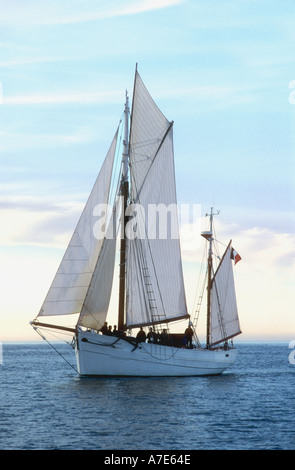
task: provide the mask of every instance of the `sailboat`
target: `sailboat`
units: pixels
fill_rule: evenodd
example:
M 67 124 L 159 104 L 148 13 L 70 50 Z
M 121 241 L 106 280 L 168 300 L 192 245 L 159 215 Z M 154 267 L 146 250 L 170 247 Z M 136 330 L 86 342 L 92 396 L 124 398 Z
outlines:
M 150 95 L 138 71 L 136 65 L 131 113 L 127 91 L 123 115 L 87 202 L 44 301 L 38 314 L 31 324 L 36 331 L 51 328 L 64 331 L 73 335 L 72 345 L 75 351 L 78 373 L 83 376 L 199 376 L 220 374 L 234 363 L 237 352 L 229 340 L 241 333 L 236 302 L 233 274 L 232 245 L 228 245 L 215 273 L 212 261 L 213 230 L 213 210 L 210 214 L 210 230 L 202 234 L 208 244 L 207 295 L 207 325 L 206 344 L 201 346 L 187 308 L 179 237 L 171 232 L 179 231 L 177 211 L 169 211 L 170 228 L 164 236 L 157 236 L 153 217 L 146 217 L 150 210 L 161 207 L 172 208 L 177 205 L 175 178 L 173 138 L 173 122 L 168 121 Z M 119 243 L 118 308 L 116 331 L 106 330 L 112 292 L 115 288 L 116 247 Z M 58 325 L 42 321 L 47 317 L 58 316 L 64 318 L 69 315 L 79 315 L 74 327 Z M 171 326 L 181 320 L 187 320 L 189 330 L 187 334 L 170 332 Z M 122 139 L 120 165 L 114 164 L 121 135 Z M 134 329 L 144 336 L 140 339 L 131 333 Z

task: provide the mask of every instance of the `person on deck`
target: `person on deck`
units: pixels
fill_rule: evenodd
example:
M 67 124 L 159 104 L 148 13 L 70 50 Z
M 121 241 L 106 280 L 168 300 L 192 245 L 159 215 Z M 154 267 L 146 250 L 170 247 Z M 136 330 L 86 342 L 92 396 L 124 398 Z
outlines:
M 152 328 L 151 329 L 150 327 L 149 332 L 147 335 L 148 343 L 157 343 L 157 339 L 155 334 Z
M 138 343 L 141 342 L 145 342 L 146 338 L 146 334 L 143 329 L 142 326 L 137 334 L 136 339 Z
M 192 347 L 192 340 L 194 332 L 193 331 L 190 325 L 189 325 L 187 329 L 185 330 L 186 342 L 186 347 L 191 349 Z
M 168 338 L 167 329 L 163 329 L 163 330 L 160 336 L 160 343 L 163 345 L 167 345 L 168 343 Z
M 103 335 L 107 334 L 108 330 L 107 322 L 106 321 L 100 330 Z
M 107 331 L 105 334 L 111 336 L 112 336 L 113 332 L 112 334 L 112 327 L 110 324 Z

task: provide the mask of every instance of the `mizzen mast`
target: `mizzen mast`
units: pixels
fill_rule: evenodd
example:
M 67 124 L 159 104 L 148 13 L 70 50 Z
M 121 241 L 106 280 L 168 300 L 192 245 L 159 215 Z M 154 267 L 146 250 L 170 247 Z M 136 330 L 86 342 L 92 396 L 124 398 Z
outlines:
M 209 243 L 208 254 L 208 267 L 207 274 L 208 278 L 207 285 L 207 316 L 206 339 L 206 347 L 209 348 L 210 346 L 210 340 L 211 318 L 211 301 L 212 267 L 213 269 L 212 260 L 212 256 L 213 252 L 212 248 L 213 240 L 213 216 L 219 214 L 219 210 L 215 215 L 213 212 L 213 208 L 212 206 L 210 214 L 206 214 L 206 216 L 210 216 L 210 227 L 209 231 L 202 232 L 202 237 L 206 238 Z

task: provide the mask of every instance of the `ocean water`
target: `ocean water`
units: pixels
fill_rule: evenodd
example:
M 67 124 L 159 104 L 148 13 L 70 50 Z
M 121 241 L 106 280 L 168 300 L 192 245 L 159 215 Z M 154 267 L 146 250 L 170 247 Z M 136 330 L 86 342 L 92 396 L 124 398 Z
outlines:
M 3 362 L 0 368 L 1 379 L 0 396 L 0 450 L 9 450 L 176 450 L 285 450 L 295 449 L 295 366 L 289 360 L 290 350 L 287 343 L 251 344 L 237 343 L 238 357 L 234 366 L 220 376 L 212 377 L 168 378 L 80 378 L 75 371 L 75 362 L 73 350 L 67 344 L 57 345 L 67 362 L 48 345 L 44 343 L 27 343 L 3 344 Z

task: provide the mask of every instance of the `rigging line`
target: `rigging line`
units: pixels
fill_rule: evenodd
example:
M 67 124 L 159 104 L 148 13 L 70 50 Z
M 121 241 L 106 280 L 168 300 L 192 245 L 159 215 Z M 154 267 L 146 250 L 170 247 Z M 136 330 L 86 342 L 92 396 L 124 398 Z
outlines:
M 135 269 L 135 275 L 140 286 L 143 294 L 143 300 L 145 307 L 145 311 L 148 312 L 150 318 L 152 317 L 151 312 L 150 305 L 148 299 L 147 285 L 144 281 L 143 277 L 137 275 L 139 273 L 143 272 L 145 264 L 147 267 L 147 262 L 142 245 L 136 237 L 134 241 L 133 239 L 133 255 L 136 262 L 137 267 L 138 265 L 138 269 L 139 270 Z M 147 321 L 149 320 L 147 317 Z
M 220 244 L 226 247 L 228 245 L 220 241 L 215 238 L 215 240 L 214 238 L 215 242 Z
M 138 266 L 140 272 L 143 272 L 146 266 L 148 270 L 148 263 L 143 244 L 139 238 L 135 237 L 132 241 L 132 246 L 129 240 L 129 250 L 133 248 L 133 255 L 135 262 Z M 138 281 L 141 285 L 141 289 L 144 295 L 143 298 L 146 307 L 146 311 L 149 312 L 149 315 L 152 321 L 152 314 L 148 297 L 147 286 L 142 276 L 137 276 Z M 133 184 L 136 190 L 137 190 L 136 180 L 135 179 L 131 171 L 131 178 L 133 177 L 134 182 Z M 146 232 L 146 226 L 144 231 Z
M 194 300 L 193 305 L 192 312 L 195 312 L 197 304 L 197 298 L 199 291 L 203 292 L 203 289 L 200 289 L 200 283 L 204 276 L 203 273 L 205 264 L 206 254 L 207 249 L 206 244 L 204 244 L 202 258 L 197 284 Z M 203 282 L 204 284 L 204 279 Z
M 162 293 L 160 288 L 159 281 L 155 266 L 154 259 L 151 249 L 150 241 L 147 235 L 147 228 L 145 224 L 144 223 L 145 234 L 145 238 L 142 240 L 146 240 L 148 249 L 149 250 L 145 249 L 145 253 L 149 253 L 149 258 L 151 262 L 152 268 L 153 268 L 154 278 L 156 281 L 157 292 L 162 307 L 163 315 L 161 315 L 162 316 L 166 319 L 167 319 L 164 302 L 163 300 Z M 147 260 L 146 256 L 144 256 L 143 242 L 139 238 L 140 242 L 138 242 L 140 253 L 141 258 Z M 145 293 L 148 301 L 148 299 L 147 287 L 143 280 L 142 279 L 142 284 L 143 290 Z M 155 315 L 153 314 L 152 313 L 150 307 L 149 309 L 151 319 L 156 316 L 160 319 L 160 316 L 159 314 Z M 153 292 L 155 292 L 154 287 L 153 285 Z M 157 310 L 158 310 L 158 306 L 156 305 Z M 148 267 L 147 261 L 146 262 L 146 263 Z M 164 323 L 166 323 L 165 320 Z
M 202 308 L 202 306 L 204 295 L 206 284 L 206 275 L 205 275 L 203 280 L 203 284 L 202 289 L 200 289 L 199 301 L 198 302 L 195 307 L 195 315 L 193 320 L 194 328 L 196 331 L 199 320 Z
M 40 335 L 43 340 L 47 342 L 49 346 L 53 348 L 54 350 L 75 372 L 78 373 L 77 369 L 56 349 L 47 339 L 38 329 L 39 328 L 33 327 L 36 332 Z M 70 344 L 66 342 L 67 341 L 64 341 L 68 344 Z
M 144 223 L 145 236 L 144 240 L 147 240 L 148 251 L 152 265 L 153 270 L 157 288 L 165 318 L 166 318 L 166 314 L 164 304 L 157 274 L 151 249 L 150 241 L 148 237 L 146 224 Z M 173 124 L 173 122 L 171 122 L 169 127 L 162 141 L 160 146 L 157 151 L 154 157 L 151 165 L 149 169 L 141 186 L 141 188 L 142 188 L 145 181 L 152 165 L 154 162 L 158 154 L 160 148 L 165 138 Z M 134 174 L 133 175 L 131 171 L 132 180 L 137 194 L 137 199 L 139 204 L 141 204 L 140 199 L 140 194 L 137 189 L 136 180 Z M 139 245 L 143 254 L 143 243 L 142 241 Z
M 123 126 L 121 126 L 122 121 L 122 117 L 118 126 L 120 130 L 118 133 L 117 143 L 116 148 L 114 159 L 113 171 L 112 172 L 111 184 L 109 194 L 110 194 L 109 199 L 109 203 L 113 204 L 112 200 L 115 199 L 115 198 L 118 193 L 118 183 L 116 173 L 117 175 L 118 171 L 119 163 L 121 163 L 121 158 L 119 158 L 119 155 L 121 151 L 122 138 L 123 130 Z M 115 187 L 115 183 L 116 185 L 116 190 Z M 120 176 L 120 172 L 119 170 L 119 174 Z
M 155 143 L 161 142 L 161 137 L 166 131 L 166 129 L 164 127 L 163 130 L 159 133 L 159 137 L 155 137 L 150 139 L 144 140 L 142 140 L 136 143 L 137 142 L 133 142 L 132 147 L 136 149 L 152 144 L 157 144 Z
M 143 273 L 143 279 L 142 279 L 144 286 L 145 301 L 148 307 L 147 310 L 149 312 L 151 320 L 154 321 L 157 316 L 159 321 L 159 316 L 158 314 L 153 312 L 153 309 L 157 311 L 158 310 L 157 305 L 153 306 L 152 305 L 153 301 L 154 302 L 156 303 L 156 299 L 152 299 L 155 295 L 153 286 L 151 282 L 152 280 L 149 271 L 148 261 L 145 255 L 142 244 L 138 241 L 139 249 L 140 253 L 139 254 L 141 258 L 141 268 L 142 272 L 145 271 L 145 273 Z M 148 284 L 147 280 L 151 281 Z
M 144 225 L 146 238 L 149 252 L 153 270 L 156 281 L 156 283 L 160 300 L 164 314 L 164 315 L 166 319 L 166 313 L 163 299 L 162 294 L 159 283 L 158 277 L 155 266 L 154 262 L 154 258 L 152 254 L 151 248 L 150 241 L 147 235 L 147 228 L 145 224 Z
M 137 193 L 137 197 L 139 201 L 139 195 L 143 187 L 149 173 L 155 161 L 164 142 L 172 127 L 173 127 L 174 121 L 168 122 L 168 124 L 169 124 L 163 136 L 160 140 L 160 143 L 154 155 L 150 158 L 151 162 L 147 172 L 145 175 L 144 180 L 142 181 L 140 190 L 138 191 L 136 187 Z M 132 151 L 130 153 L 130 157 L 132 157 Z M 132 149 L 133 151 L 133 147 L 131 147 L 131 151 Z M 131 161 L 132 164 L 135 163 Z
M 144 253 L 143 247 L 138 238 L 135 238 L 131 246 L 129 246 L 129 250 L 132 249 L 133 257 L 135 264 L 138 269 L 134 270 L 137 281 L 140 287 L 140 292 L 142 293 L 139 297 L 140 303 L 142 304 L 142 308 L 148 315 L 146 318 L 147 324 L 153 324 L 156 318 L 160 319 L 160 315 L 157 313 L 153 313 L 151 309 L 156 310 L 158 309 L 157 305 L 153 306 L 151 302 L 156 302 L 156 299 L 150 298 L 150 295 L 155 295 L 153 287 L 151 283 L 147 283 L 147 276 L 151 280 L 150 275 L 146 273 L 149 271 L 147 259 Z M 162 325 L 156 325 L 157 331 L 163 329 Z M 143 273 L 143 277 L 136 275 L 141 272 Z

